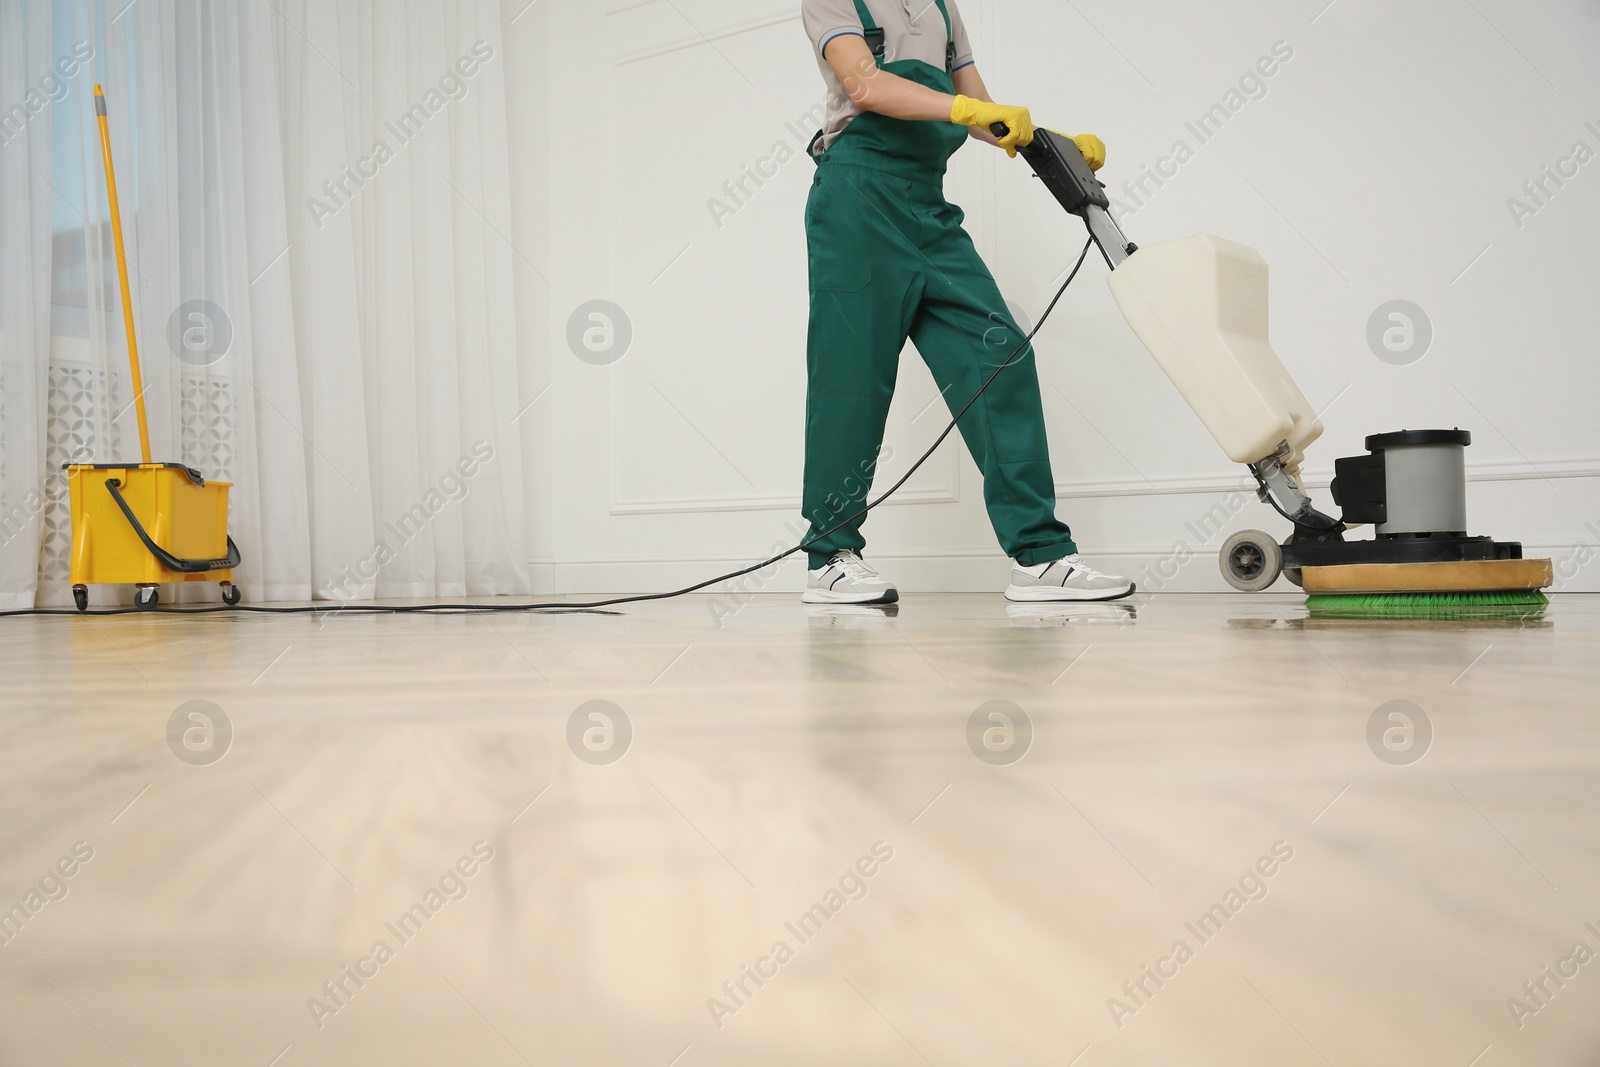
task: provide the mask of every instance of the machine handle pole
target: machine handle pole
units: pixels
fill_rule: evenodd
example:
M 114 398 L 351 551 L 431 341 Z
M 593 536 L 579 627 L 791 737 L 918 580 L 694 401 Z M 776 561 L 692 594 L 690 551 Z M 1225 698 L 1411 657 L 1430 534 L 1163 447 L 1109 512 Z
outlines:
M 144 390 L 137 350 L 137 344 L 129 281 L 108 127 L 106 103 L 101 84 L 94 87 L 95 105 L 99 129 L 120 287 L 121 299 L 143 463 L 151 463 L 151 453 L 144 397 Z

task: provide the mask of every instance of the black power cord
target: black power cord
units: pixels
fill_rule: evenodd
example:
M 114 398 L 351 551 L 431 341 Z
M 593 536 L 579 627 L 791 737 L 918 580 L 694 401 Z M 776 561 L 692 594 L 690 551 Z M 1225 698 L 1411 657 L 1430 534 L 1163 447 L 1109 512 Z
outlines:
M 759 563 L 673 591 L 617 597 L 583 603 L 555 602 L 514 605 L 456 604 L 443 603 L 405 606 L 278 607 L 247 605 L 194 608 L 114 608 L 81 612 L 69 609 L 40 609 L 0 612 L 0 617 L 42 615 L 79 615 L 168 614 L 191 615 L 246 612 L 272 614 L 398 614 L 450 612 L 473 613 L 598 613 L 603 609 L 619 605 L 676 598 L 765 569 L 807 548 L 870 512 L 899 490 L 956 428 L 960 420 L 999 375 L 1032 342 L 1078 274 L 1095 240 L 1090 236 L 1071 271 L 1033 329 L 1015 349 L 1000 363 L 930 446 L 895 484 L 859 510 L 821 533 Z

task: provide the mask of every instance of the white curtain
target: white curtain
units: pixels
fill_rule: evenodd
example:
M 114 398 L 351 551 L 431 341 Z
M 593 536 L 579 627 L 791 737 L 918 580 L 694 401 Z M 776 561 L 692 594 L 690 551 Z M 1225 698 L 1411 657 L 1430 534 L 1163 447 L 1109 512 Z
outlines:
M 50 122 L 37 120 L 47 106 L 36 99 L 50 76 L 51 28 L 48 22 L 28 19 L 29 11 L 24 5 L 0 3 L 0 109 L 0 182 L 0 602 L 14 608 L 32 605 L 46 502 L 43 480 L 46 369 L 50 334 L 51 223 L 49 189 L 52 131 Z
M 0 0 L 0 247 L 0 600 L 12 607 L 67 603 L 70 526 L 61 463 L 136 461 L 138 445 L 92 92 L 105 84 L 154 459 L 180 461 L 233 483 L 230 528 L 246 559 L 237 576 L 250 600 L 485 595 L 527 592 L 506 167 L 506 111 L 498 5 L 490 0 L 242 0 L 238 4 L 160 0 Z M 95 588 L 96 601 L 127 600 L 130 590 Z

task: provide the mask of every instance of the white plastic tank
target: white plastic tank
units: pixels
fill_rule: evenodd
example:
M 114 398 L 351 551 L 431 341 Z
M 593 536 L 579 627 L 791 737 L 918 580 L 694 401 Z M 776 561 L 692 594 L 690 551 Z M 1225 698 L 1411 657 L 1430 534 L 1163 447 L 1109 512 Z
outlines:
M 1272 455 L 1285 440 L 1292 452 L 1285 466 L 1297 475 L 1306 447 L 1322 435 L 1320 420 L 1284 367 L 1268 340 L 1268 265 L 1256 250 L 1213 235 L 1199 235 L 1141 248 L 1114 270 L 1107 281 L 1125 319 L 1232 461 L 1251 464 Z

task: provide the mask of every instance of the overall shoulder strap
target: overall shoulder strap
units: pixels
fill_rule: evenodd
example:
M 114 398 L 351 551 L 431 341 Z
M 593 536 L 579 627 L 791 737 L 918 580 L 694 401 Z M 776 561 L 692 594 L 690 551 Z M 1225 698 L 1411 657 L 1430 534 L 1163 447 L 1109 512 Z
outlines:
M 945 0 L 934 0 L 944 18 L 947 30 L 946 67 L 946 73 L 953 73 L 956 56 L 956 49 L 954 37 L 953 23 Z
M 864 36 L 877 62 L 881 65 L 886 53 L 886 40 L 884 31 L 878 27 L 867 5 L 864 0 L 854 0 L 855 7 L 863 27 Z

